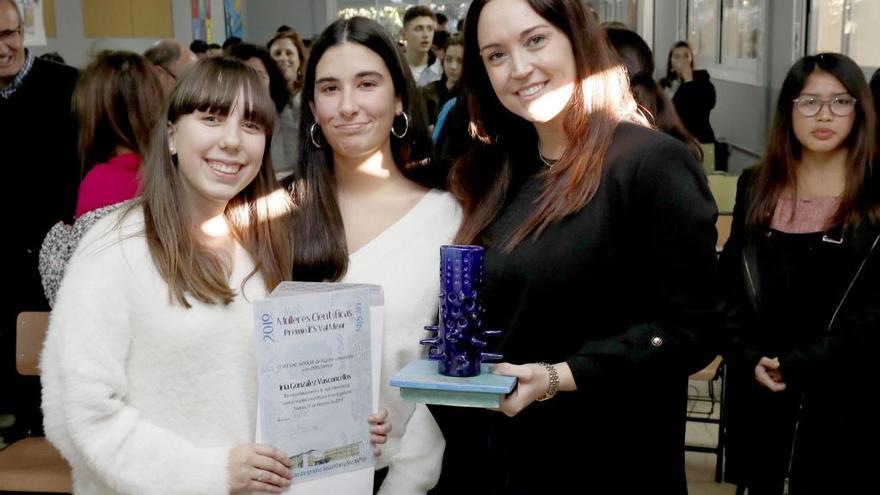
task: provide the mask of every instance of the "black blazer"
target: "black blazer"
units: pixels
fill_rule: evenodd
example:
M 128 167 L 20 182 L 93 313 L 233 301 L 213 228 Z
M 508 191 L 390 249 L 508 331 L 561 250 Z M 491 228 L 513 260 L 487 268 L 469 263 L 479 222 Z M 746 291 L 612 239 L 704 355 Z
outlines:
M 826 306 L 817 309 L 823 320 L 809 327 L 820 330 L 805 340 L 802 335 L 810 328 L 782 328 L 778 315 L 770 321 L 767 315 L 774 312 L 762 297 L 760 279 L 767 267 L 760 245 L 771 241 L 761 232 L 754 234 L 746 232 L 745 219 L 756 169 L 747 169 L 739 179 L 731 235 L 721 256 L 721 270 L 727 296 L 726 341 L 725 357 L 729 365 L 728 410 L 728 480 L 736 482 L 763 476 L 768 463 L 754 462 L 756 454 L 767 450 L 775 443 L 783 446 L 785 457 L 794 453 L 792 482 L 809 493 L 854 493 L 861 490 L 878 459 L 875 448 L 866 438 L 880 439 L 880 428 L 864 394 L 875 387 L 880 376 L 874 363 L 880 340 L 880 229 L 865 218 L 857 228 L 843 235 L 841 244 L 833 246 L 840 252 L 840 267 L 830 267 L 843 275 L 844 282 Z M 778 357 L 787 391 L 773 394 L 758 386 L 754 379 L 754 369 L 761 356 Z M 782 426 L 766 432 L 763 428 L 769 417 L 776 417 Z M 780 345 L 780 335 L 798 339 L 787 345 Z M 840 229 L 832 229 L 827 234 L 836 240 Z M 797 423 L 797 438 L 791 439 Z
M 704 174 L 682 143 L 650 129 L 623 122 L 615 131 L 596 195 L 581 210 L 550 226 L 536 239 L 526 239 L 508 254 L 502 251 L 503 240 L 531 213 L 542 183 L 531 173 L 511 194 L 507 205 L 486 233 L 487 321 L 505 332 L 497 349 L 512 364 L 567 361 L 574 375 L 579 391 L 532 404 L 512 419 L 495 412 L 434 407 L 435 415 L 448 441 L 440 488 L 449 493 L 547 494 L 552 493 L 686 493 L 683 447 L 687 376 L 706 365 L 715 355 L 712 345 L 721 321 L 721 295 L 717 289 L 714 222 L 716 211 Z M 510 156 L 515 169 L 536 172 L 541 166 L 535 149 Z

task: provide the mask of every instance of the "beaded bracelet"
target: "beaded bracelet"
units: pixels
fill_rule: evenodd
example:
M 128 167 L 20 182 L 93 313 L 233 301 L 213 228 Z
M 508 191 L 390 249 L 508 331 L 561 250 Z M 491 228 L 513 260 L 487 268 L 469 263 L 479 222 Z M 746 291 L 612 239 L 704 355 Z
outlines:
M 549 375 L 549 386 L 547 391 L 543 397 L 536 400 L 540 401 L 545 401 L 554 397 L 558 391 L 559 381 L 558 373 L 554 366 L 545 362 L 540 362 L 536 364 L 543 366 L 547 371 Z

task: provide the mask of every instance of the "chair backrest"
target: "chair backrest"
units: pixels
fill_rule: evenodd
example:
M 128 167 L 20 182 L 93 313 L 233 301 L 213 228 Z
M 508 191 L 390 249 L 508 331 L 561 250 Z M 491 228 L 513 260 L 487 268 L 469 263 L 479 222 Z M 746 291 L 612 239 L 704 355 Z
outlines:
M 702 149 L 703 157 L 702 167 L 704 171 L 704 173 L 709 174 L 714 173 L 716 170 L 715 143 L 701 143 L 700 145 Z
M 728 175 L 722 172 L 716 172 L 707 176 L 710 189 L 718 207 L 719 213 L 729 214 L 733 212 L 736 195 L 736 187 L 739 176 Z
M 719 214 L 716 220 L 717 240 L 716 247 L 716 251 L 720 253 L 723 250 L 724 246 L 729 238 L 732 226 L 733 217 L 732 214 Z
M 16 368 L 21 375 L 30 376 L 36 376 L 40 375 L 39 366 L 39 359 L 49 322 L 49 312 L 20 312 L 17 318 L 16 333 Z

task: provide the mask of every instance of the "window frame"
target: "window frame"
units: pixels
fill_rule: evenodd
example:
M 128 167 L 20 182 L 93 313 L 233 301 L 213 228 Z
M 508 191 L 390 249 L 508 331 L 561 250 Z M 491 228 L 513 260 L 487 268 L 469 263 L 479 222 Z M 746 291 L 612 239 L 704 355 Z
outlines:
M 769 10 L 771 6 L 768 0 L 753 0 L 760 3 L 759 22 L 757 26 L 758 34 L 757 38 L 756 57 L 752 59 L 735 59 L 731 61 L 723 59 L 722 54 L 724 39 L 724 4 L 726 0 L 717 0 L 714 31 L 715 39 L 712 57 L 701 56 L 696 58 L 695 62 L 697 67 L 709 71 L 711 76 L 715 79 L 755 86 L 766 86 L 769 71 L 767 65 L 768 55 L 768 48 L 766 35 L 769 31 Z M 680 9 L 684 13 L 683 24 L 684 38 L 691 42 L 691 20 L 693 0 L 680 0 Z
M 820 13 L 821 9 L 817 8 L 816 3 L 822 0 L 805 0 L 804 21 L 806 25 L 804 46 L 805 50 L 804 54 L 808 54 L 813 55 L 819 53 L 818 44 L 818 27 L 820 23 L 817 17 Z M 851 38 L 852 34 L 847 32 L 847 23 L 851 21 L 853 0 L 843 0 L 843 15 L 841 21 L 841 48 L 840 53 L 852 58 L 851 50 Z M 880 67 L 873 65 L 866 65 L 853 58 L 853 59 L 863 70 L 868 78 Z

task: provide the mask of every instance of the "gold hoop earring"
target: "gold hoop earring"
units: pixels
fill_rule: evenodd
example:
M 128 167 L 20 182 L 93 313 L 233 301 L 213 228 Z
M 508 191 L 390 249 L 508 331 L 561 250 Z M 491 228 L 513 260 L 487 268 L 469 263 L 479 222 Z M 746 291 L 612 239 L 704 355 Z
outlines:
M 405 126 L 404 130 L 400 133 L 397 132 L 394 127 L 394 123 L 392 121 L 391 133 L 399 139 L 403 139 L 406 135 L 409 129 L 410 125 L 410 121 L 408 116 L 405 111 L 401 113 L 404 118 Z
M 310 128 L 309 133 L 310 138 L 311 142 L 317 149 L 321 149 L 323 147 L 316 141 L 315 136 L 314 132 L 317 126 L 317 123 L 313 123 Z

